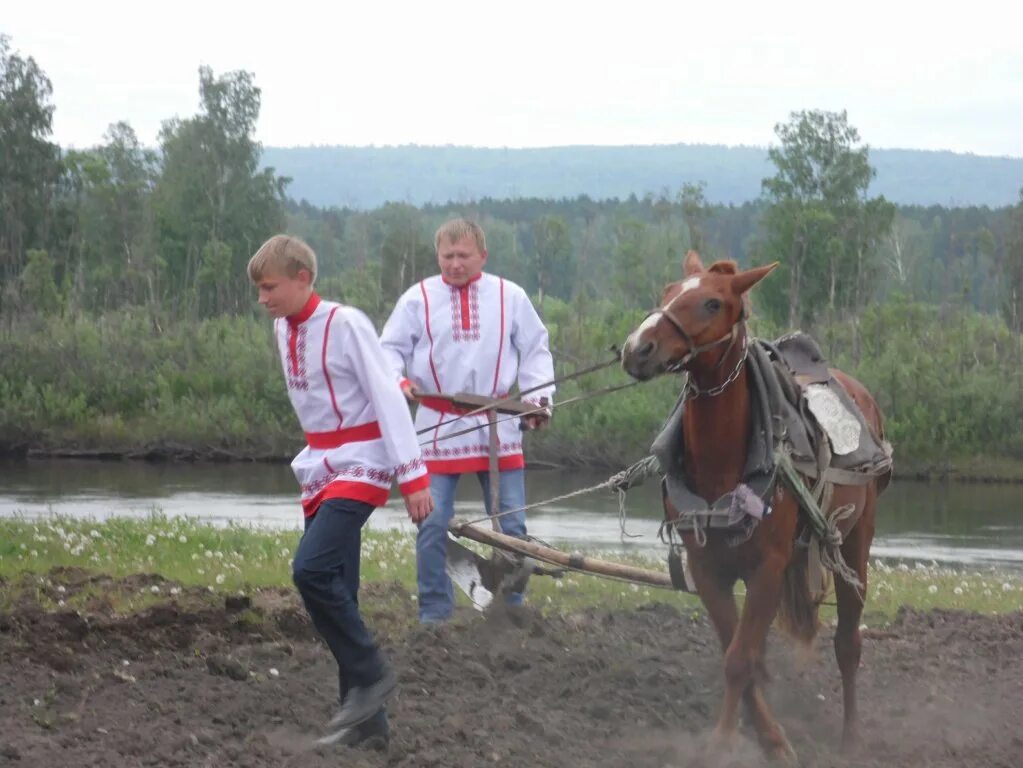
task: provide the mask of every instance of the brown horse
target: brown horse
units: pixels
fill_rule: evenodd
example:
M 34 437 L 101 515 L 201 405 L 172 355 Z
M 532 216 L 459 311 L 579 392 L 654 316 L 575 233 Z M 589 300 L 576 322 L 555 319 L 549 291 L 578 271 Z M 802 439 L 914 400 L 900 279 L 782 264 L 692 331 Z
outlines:
M 739 271 L 733 261 L 718 262 L 705 269 L 698 255 L 690 250 L 683 263 L 683 280 L 666 286 L 660 306 L 628 337 L 623 350 L 623 368 L 636 379 L 646 380 L 663 373 L 686 369 L 697 393 L 686 405 L 683 416 L 684 462 L 689 489 L 710 503 L 736 488 L 741 481 L 751 434 L 751 399 L 746 366 L 745 294 L 778 264 Z M 807 552 L 795 544 L 802 525 L 798 504 L 791 492 L 779 483 L 772 500 L 773 510 L 742 545 L 727 541 L 723 531 L 710 529 L 705 542 L 698 542 L 691 530 L 681 534 L 693 581 L 719 637 L 724 653 L 725 690 L 723 704 L 711 744 L 721 750 L 731 745 L 738 725 L 738 705 L 741 697 L 767 756 L 794 764 L 796 754 L 769 709 L 761 690 L 765 681 L 764 652 L 768 631 L 777 613 L 782 629 L 809 646 L 818 628 L 817 607 L 807 585 Z M 857 741 L 856 675 L 861 655 L 860 619 L 866 590 L 868 555 L 874 533 L 876 499 L 889 480 L 887 474 L 861 486 L 835 486 L 829 512 L 849 503 L 857 508 L 842 529 L 841 554 L 863 586 L 863 593 L 840 578 L 834 579 L 839 614 L 834 646 L 843 686 L 844 704 L 843 746 L 850 747 Z M 882 417 L 876 402 L 860 383 L 837 370 L 831 371 L 862 411 L 875 437 L 883 438 Z M 738 579 L 745 581 L 746 597 L 740 617 L 732 590 Z M 677 516 L 666 499 L 666 514 Z

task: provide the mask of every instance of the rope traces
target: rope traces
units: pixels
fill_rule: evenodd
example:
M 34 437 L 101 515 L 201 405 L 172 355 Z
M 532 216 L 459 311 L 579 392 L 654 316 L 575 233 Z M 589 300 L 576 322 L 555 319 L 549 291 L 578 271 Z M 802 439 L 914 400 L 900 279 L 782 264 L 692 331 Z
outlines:
M 467 521 L 464 525 L 471 525 L 549 505 L 604 489 L 612 489 L 617 491 L 619 500 L 619 519 L 622 535 L 634 538 L 640 536 L 629 534 L 625 531 L 625 522 L 626 518 L 625 503 L 627 490 L 642 483 L 646 478 L 660 474 L 660 466 L 655 456 L 648 456 L 624 470 L 597 484 L 538 502 Z

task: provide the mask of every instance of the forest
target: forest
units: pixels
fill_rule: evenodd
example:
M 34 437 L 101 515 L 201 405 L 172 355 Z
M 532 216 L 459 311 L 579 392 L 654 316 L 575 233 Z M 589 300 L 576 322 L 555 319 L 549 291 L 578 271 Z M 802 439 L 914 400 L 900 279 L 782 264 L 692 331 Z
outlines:
M 75 449 L 143 454 L 174 445 L 206 457 L 283 458 L 301 442 L 270 341 L 270 328 L 244 275 L 248 258 L 265 238 L 282 230 L 306 238 L 320 257 L 320 295 L 359 306 L 380 326 L 403 289 L 436 270 L 432 233 L 443 220 L 459 214 L 479 220 L 488 235 L 489 270 L 522 284 L 548 324 L 560 372 L 605 359 L 679 274 L 681 258 L 692 247 L 705 259 L 735 259 L 743 266 L 778 261 L 782 266 L 756 289 L 752 327 L 763 338 L 800 328 L 817 336 L 832 363 L 860 378 L 879 399 L 898 458 L 915 467 L 996 467 L 1023 461 L 1023 171 L 1016 177 L 1014 203 L 1000 207 L 897 204 L 877 191 L 875 155 L 845 113 L 803 109 L 776 125 L 754 200 L 726 204 L 711 197 L 705 175 L 680 171 L 673 184 L 607 197 L 598 189 L 568 197 L 465 196 L 443 203 L 382 202 L 372 207 L 323 207 L 295 197 L 288 178 L 267 163 L 255 134 L 261 106 L 255 73 L 198 71 L 198 112 L 164 122 L 156 147 L 145 146 L 127 121 L 112 122 L 103 144 L 87 150 L 65 150 L 52 141 L 52 85 L 34 59 L 0 38 L 0 449 L 11 451 Z M 558 411 L 552 430 L 531 438 L 530 459 L 619 467 L 642 457 L 681 384 L 671 378 Z M 624 381 L 624 374 L 613 369 L 578 384 L 585 390 Z M 573 383 L 558 394 L 567 398 L 580 391 Z M 947 200 L 961 199 L 961 190 L 947 189 Z

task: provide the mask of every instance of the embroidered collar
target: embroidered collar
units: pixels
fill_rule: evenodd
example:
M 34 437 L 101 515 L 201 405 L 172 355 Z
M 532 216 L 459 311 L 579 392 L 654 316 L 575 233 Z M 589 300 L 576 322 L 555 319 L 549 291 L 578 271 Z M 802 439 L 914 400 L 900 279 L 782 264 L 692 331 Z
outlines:
M 287 322 L 291 327 L 295 327 L 305 322 L 313 313 L 319 305 L 321 300 L 315 291 L 313 291 L 303 308 L 297 313 L 287 316 Z
M 462 285 L 457 285 L 451 282 L 442 274 L 441 277 L 443 282 L 450 287 L 459 289 L 464 288 L 473 283 L 481 279 L 484 273 L 481 270 L 481 272 L 470 278 Z

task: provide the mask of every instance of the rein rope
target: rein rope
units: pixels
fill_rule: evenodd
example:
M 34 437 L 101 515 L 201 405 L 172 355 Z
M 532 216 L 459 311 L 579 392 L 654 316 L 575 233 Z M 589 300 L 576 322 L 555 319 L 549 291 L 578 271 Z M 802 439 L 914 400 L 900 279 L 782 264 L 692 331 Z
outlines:
M 624 384 L 611 386 L 589 392 L 548 405 L 541 405 L 529 411 L 508 415 L 495 419 L 493 423 L 495 425 L 511 420 L 517 420 L 532 415 L 545 412 L 554 407 L 561 407 L 578 402 L 609 394 L 635 386 L 643 382 L 637 381 L 632 381 Z M 423 441 L 418 445 L 423 446 L 449 439 L 490 427 L 490 422 L 483 424 L 475 425 L 459 431 Z M 430 427 L 429 429 L 418 432 L 417 434 L 434 431 L 437 427 Z M 440 425 L 453 423 L 459 419 L 452 419 Z
M 620 363 L 621 359 L 621 352 L 613 345 L 614 357 L 604 362 L 595 364 L 529 388 L 514 395 L 510 395 L 447 420 L 442 421 L 437 424 L 418 431 L 417 435 L 427 434 L 441 427 L 467 418 L 481 415 L 489 411 L 520 400 L 530 394 L 564 382 L 570 381 L 585 375 L 596 372 Z M 516 414 L 514 418 L 519 418 L 546 410 L 550 406 L 544 406 L 527 414 Z M 488 425 L 481 425 L 466 431 L 472 431 Z

